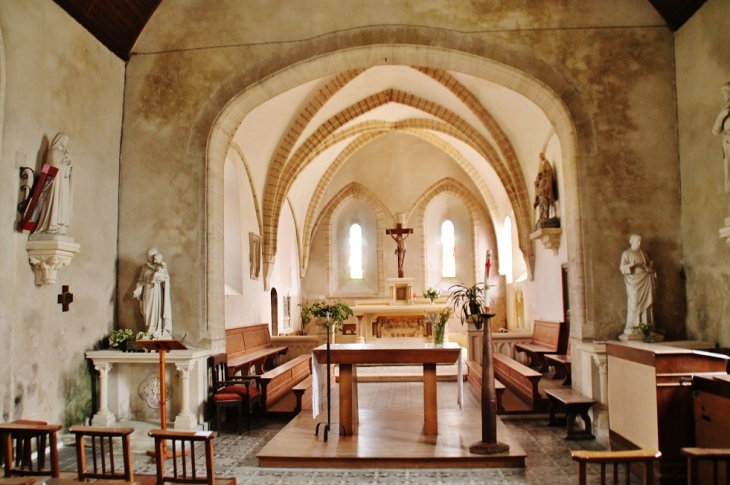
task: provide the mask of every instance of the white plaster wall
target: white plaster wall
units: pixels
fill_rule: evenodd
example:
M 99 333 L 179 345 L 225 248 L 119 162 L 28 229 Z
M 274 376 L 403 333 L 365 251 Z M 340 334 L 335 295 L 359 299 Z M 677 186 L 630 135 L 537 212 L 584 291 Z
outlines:
M 474 247 L 472 226 L 468 211 L 462 202 L 455 196 L 451 194 L 442 194 L 433 199 L 426 210 L 425 228 L 426 232 L 426 258 L 428 269 L 427 273 L 428 281 L 424 287 L 432 287 L 440 290 L 445 294 L 451 285 L 459 284 L 471 285 L 483 280 L 483 271 L 478 272 L 478 279 L 474 282 L 474 253 L 478 248 Z M 441 224 L 448 219 L 454 224 L 456 265 L 456 278 L 442 278 L 442 261 Z M 415 290 L 420 297 L 424 288 L 417 284 Z
M 84 350 L 92 348 L 113 330 L 116 283 L 116 257 L 119 160 L 124 78 L 124 64 L 50 0 L 0 1 L 1 54 L 0 79 L 6 91 L 0 101 L 2 116 L 2 145 L 0 154 L 0 278 L 0 333 L 3 337 L 0 353 L 0 408 L 2 421 L 20 418 L 30 418 L 78 425 L 91 414 L 91 377 L 83 355 Z M 82 247 L 70 266 L 60 270 L 56 285 L 36 287 L 25 247 L 28 234 L 15 231 L 19 165 L 40 169 L 49 140 L 60 130 L 70 135 L 69 152 L 73 162 L 74 209 L 69 232 Z M 62 285 L 69 285 L 74 299 L 69 312 L 63 313 L 56 301 Z
M 224 236 L 225 266 L 225 274 L 226 294 L 242 294 L 243 288 L 243 247 L 242 242 L 244 233 L 242 229 L 241 218 L 241 203 L 238 173 L 233 161 L 226 160 L 224 168 Z M 248 257 L 245 265 L 249 267 Z M 249 272 L 246 277 L 251 277 Z
M 683 274 L 687 283 L 687 329 L 689 337 L 717 342 L 724 347 L 730 346 L 730 248 L 719 237 L 719 228 L 725 226 L 725 218 L 730 217 L 729 203 L 730 197 L 724 190 L 723 158 L 721 137 L 712 135 L 711 130 L 715 119 L 725 104 L 719 87 L 730 80 L 730 3 L 723 0 L 709 0 L 676 34 L 677 84 L 682 203 L 681 220 L 683 247 Z

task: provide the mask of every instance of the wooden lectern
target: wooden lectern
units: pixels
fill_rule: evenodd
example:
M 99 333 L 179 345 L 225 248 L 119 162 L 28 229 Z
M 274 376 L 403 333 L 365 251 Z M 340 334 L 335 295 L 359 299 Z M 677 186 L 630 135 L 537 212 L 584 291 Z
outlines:
M 179 341 L 174 339 L 161 339 L 159 340 L 137 340 L 136 342 L 139 346 L 148 350 L 154 350 L 158 351 L 159 357 L 160 393 L 161 430 L 166 430 L 166 394 L 165 371 L 165 353 L 172 350 L 185 350 L 188 348 Z M 173 456 L 172 453 L 167 452 L 166 442 L 163 441 L 162 446 L 163 455 L 165 459 Z M 151 456 L 156 456 L 155 450 L 148 450 L 147 454 Z

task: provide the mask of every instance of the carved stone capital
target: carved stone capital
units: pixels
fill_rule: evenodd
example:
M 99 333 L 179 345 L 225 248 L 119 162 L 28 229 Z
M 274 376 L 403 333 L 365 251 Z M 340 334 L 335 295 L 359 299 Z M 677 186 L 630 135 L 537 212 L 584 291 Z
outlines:
M 35 284 L 38 286 L 55 284 L 58 272 L 62 267 L 70 265 L 74 254 L 80 252 L 80 244 L 75 244 L 71 238 L 63 238 L 64 240 L 58 239 L 28 240 L 26 246 L 29 257 L 29 262 L 33 268 L 35 273 Z
M 530 234 L 530 240 L 540 240 L 546 249 L 552 249 L 555 255 L 557 256 L 560 244 L 562 229 L 560 228 L 541 228 Z

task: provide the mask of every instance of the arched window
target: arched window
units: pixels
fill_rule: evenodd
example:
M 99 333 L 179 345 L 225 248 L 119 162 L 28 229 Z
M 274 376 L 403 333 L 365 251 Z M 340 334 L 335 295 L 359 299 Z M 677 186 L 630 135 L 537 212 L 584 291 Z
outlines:
M 455 245 L 455 237 L 454 224 L 449 220 L 447 220 L 442 223 L 441 230 L 442 254 L 442 277 L 447 278 L 452 278 L 456 276 Z
M 350 271 L 350 279 L 363 279 L 363 254 L 362 229 L 359 224 L 353 224 L 350 228 L 350 257 L 349 261 Z

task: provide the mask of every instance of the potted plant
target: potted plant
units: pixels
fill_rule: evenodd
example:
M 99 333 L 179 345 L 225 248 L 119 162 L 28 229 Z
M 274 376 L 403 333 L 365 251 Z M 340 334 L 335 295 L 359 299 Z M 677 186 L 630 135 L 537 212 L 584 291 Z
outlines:
M 424 290 L 423 295 L 423 297 L 430 300 L 433 305 L 434 301 L 440 297 L 441 293 L 440 291 L 429 287 L 428 289 Z
M 126 351 L 127 342 L 133 338 L 133 333 L 131 329 L 117 329 L 112 333 L 108 339 L 109 346 L 112 348 L 116 348 L 119 347 L 121 351 Z
M 481 329 L 482 322 L 478 315 L 482 312 L 485 305 L 485 292 L 486 288 L 484 283 L 476 283 L 475 285 L 469 286 L 460 284 L 449 287 L 450 294 L 448 300 L 451 304 L 455 314 L 459 315 L 462 324 L 463 326 L 465 320 L 473 322 L 478 330 Z
M 327 328 L 329 326 L 333 331 L 341 331 L 344 322 L 353 315 L 352 309 L 347 305 L 339 301 L 330 304 L 325 299 L 317 299 L 312 304 L 304 303 L 300 304 L 302 324 L 303 327 L 310 322 L 312 318 L 318 318 L 323 319 L 321 323 L 323 327 Z M 329 323 L 326 319 L 329 314 Z
M 641 334 L 644 342 L 649 343 L 656 341 L 663 341 L 663 333 L 660 329 L 656 328 L 653 323 L 640 322 L 634 329 L 634 333 Z

